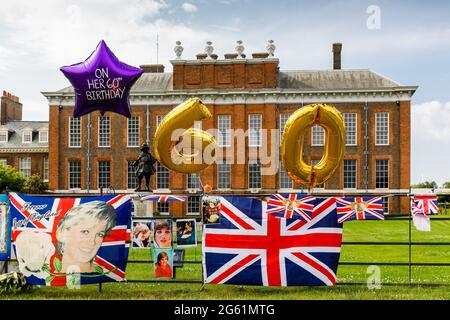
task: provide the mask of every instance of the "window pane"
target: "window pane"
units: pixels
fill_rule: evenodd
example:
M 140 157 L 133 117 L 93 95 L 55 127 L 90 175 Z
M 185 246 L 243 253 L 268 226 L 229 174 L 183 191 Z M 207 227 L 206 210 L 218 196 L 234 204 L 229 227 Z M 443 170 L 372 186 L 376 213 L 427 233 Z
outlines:
M 137 187 L 137 180 L 136 176 L 135 171 L 136 168 L 133 166 L 131 165 L 136 161 L 128 161 L 127 164 L 127 189 L 136 189 Z
M 357 113 L 344 113 L 344 120 L 346 131 L 346 145 L 357 145 Z
M 163 115 L 158 115 L 156 118 L 156 128 L 158 128 L 161 122 L 165 116 Z
M 23 133 L 23 143 L 31 143 L 32 141 L 32 132 L 30 131 L 26 131 L 24 132 Z
M 231 144 L 230 134 L 232 133 L 230 132 L 231 126 L 231 115 L 219 115 L 218 118 L 218 145 L 221 146 L 230 146 Z
M 27 157 L 25 158 L 21 158 L 20 161 L 20 173 L 21 173 L 23 177 L 27 178 L 27 177 L 31 176 L 31 157 Z
M 385 112 L 381 113 L 376 113 L 376 144 L 379 145 L 388 145 L 389 143 L 389 114 L 388 112 Z
M 387 197 L 382 197 L 382 200 L 383 210 L 385 214 L 389 214 L 389 198 Z
M 221 160 L 217 162 L 217 173 L 218 189 L 231 189 L 231 166 L 230 161 L 227 161 Z
M 0 142 L 8 142 L 8 132 L 6 131 L 0 131 Z
M 42 143 L 48 143 L 48 131 L 40 131 L 39 134 L 39 142 Z
M 110 145 L 110 117 L 108 116 L 98 117 L 99 127 L 98 125 L 99 129 L 98 143 L 99 147 L 109 147 Z
M 43 159 L 43 179 L 44 181 L 48 181 L 48 159 L 47 157 Z
M 313 160 L 312 159 L 311 164 L 313 167 L 321 161 L 319 160 Z M 325 188 L 324 184 L 321 184 L 315 187 L 316 188 L 323 189 Z
M 81 188 L 81 161 L 69 161 L 68 171 L 69 181 L 69 189 L 80 188 Z
M 110 161 L 99 161 L 98 164 L 98 188 L 108 188 L 111 186 L 110 175 Z
M 280 142 L 282 141 L 282 137 L 285 125 L 290 116 L 290 114 L 281 114 L 280 117 L 280 126 L 279 124 L 280 132 Z
M 139 137 L 140 133 L 140 117 L 138 116 L 133 116 L 127 120 L 128 126 L 128 142 L 127 142 L 129 147 L 137 147 L 140 145 L 140 141 Z
M 355 160 L 344 160 L 344 188 L 351 189 L 356 189 L 357 187 L 357 161 Z
M 389 188 L 389 160 L 376 160 L 376 188 L 381 188 L 385 189 Z
M 325 137 L 325 129 L 322 127 L 318 125 L 314 125 L 312 128 L 312 146 L 322 146 L 324 145 Z
M 157 209 L 160 214 L 165 215 L 169 215 L 170 211 L 169 210 L 169 203 L 165 202 L 157 202 Z
M 250 114 L 249 117 L 249 146 L 255 147 L 256 146 L 261 146 L 262 144 L 262 115 L 260 114 Z
M 256 188 L 259 189 L 261 188 L 261 165 L 259 161 L 250 161 L 248 165 L 248 174 L 249 188 L 252 189 Z
M 284 169 L 281 161 L 280 160 L 279 169 L 280 167 L 279 174 L 279 188 L 282 189 L 292 189 L 293 185 L 293 180 L 289 177 Z
M 69 117 L 69 147 L 81 147 L 81 118 L 75 118 Z
M 160 165 L 158 161 L 156 164 L 156 189 L 169 189 L 169 173 L 168 169 L 161 165 Z
M 187 188 L 190 189 L 200 189 L 200 176 L 197 174 L 188 174 L 187 177 Z
M 187 206 L 187 214 L 200 214 L 200 197 L 198 196 L 190 196 L 192 197 L 188 197 Z

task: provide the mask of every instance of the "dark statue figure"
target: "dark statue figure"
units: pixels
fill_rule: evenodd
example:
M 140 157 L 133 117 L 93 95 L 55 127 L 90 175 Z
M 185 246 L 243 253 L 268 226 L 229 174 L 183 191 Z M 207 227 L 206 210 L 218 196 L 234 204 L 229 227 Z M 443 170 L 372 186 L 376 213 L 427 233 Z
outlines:
M 149 151 L 150 149 L 148 145 L 145 142 L 140 148 L 141 152 L 138 159 L 133 163 L 133 167 L 135 167 L 135 173 L 138 180 L 138 185 L 135 191 L 141 191 L 141 184 L 144 177 L 146 181 L 147 190 L 150 191 L 150 183 L 151 175 L 155 174 L 156 170 L 153 166 L 157 161 Z

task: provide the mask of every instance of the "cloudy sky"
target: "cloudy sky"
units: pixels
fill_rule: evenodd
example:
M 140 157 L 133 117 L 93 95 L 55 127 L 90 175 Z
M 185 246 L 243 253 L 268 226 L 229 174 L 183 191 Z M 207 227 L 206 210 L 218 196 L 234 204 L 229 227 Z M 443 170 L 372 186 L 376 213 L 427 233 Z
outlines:
M 69 84 L 57 68 L 84 60 L 95 48 L 100 39 L 104 39 L 121 60 L 133 65 L 158 62 L 165 65 L 167 71 L 171 71 L 169 60 L 174 58 L 173 48 L 176 40 L 181 40 L 184 47 L 183 57 L 190 58 L 203 51 L 207 40 L 212 41 L 216 53 L 223 57 L 223 53 L 234 52 L 236 40 L 243 40 L 247 53 L 265 50 L 268 39 L 273 39 L 277 48 L 275 54 L 280 60 L 280 69 L 326 69 L 332 66 L 331 43 L 338 41 L 343 43 L 343 68 L 370 68 L 405 85 L 419 85 L 419 89 L 413 98 L 412 129 L 412 183 L 435 179 L 439 184 L 450 179 L 450 169 L 447 164 L 450 154 L 450 1 L 436 0 L 427 2 L 408 0 L 370 1 L 360 0 L 335 1 L 261 0 L 196 0 L 182 1 L 160 0 L 70 0 L 44 0 L 38 1 L 2 0 L 0 24 L 0 89 L 5 89 L 20 97 L 24 105 L 24 120 L 48 120 L 47 101 L 39 92 L 57 90 Z M 159 55 L 156 49 L 156 34 L 159 34 Z

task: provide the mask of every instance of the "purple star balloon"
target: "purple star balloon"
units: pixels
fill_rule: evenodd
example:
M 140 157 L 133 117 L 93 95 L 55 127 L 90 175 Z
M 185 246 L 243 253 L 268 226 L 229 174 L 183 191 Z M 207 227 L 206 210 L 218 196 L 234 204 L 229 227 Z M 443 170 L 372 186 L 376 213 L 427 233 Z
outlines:
M 144 71 L 142 69 L 131 66 L 124 63 L 119 60 L 108 47 L 102 39 L 96 49 L 85 61 L 74 65 L 61 67 L 60 69 L 69 80 L 74 88 L 76 100 L 73 116 L 78 117 L 91 112 L 95 110 L 99 110 L 103 114 L 107 111 L 118 113 L 127 117 L 131 117 L 129 94 L 131 88 Z

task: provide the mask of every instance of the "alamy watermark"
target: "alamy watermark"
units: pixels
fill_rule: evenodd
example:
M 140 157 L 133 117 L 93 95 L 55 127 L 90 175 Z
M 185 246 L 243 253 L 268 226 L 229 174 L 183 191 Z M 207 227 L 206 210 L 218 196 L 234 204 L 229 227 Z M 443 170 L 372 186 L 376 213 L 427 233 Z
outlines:
M 369 16 L 366 21 L 366 25 L 369 30 L 380 30 L 381 28 L 381 8 L 377 5 L 369 5 L 371 6 L 367 7 L 366 12 Z

